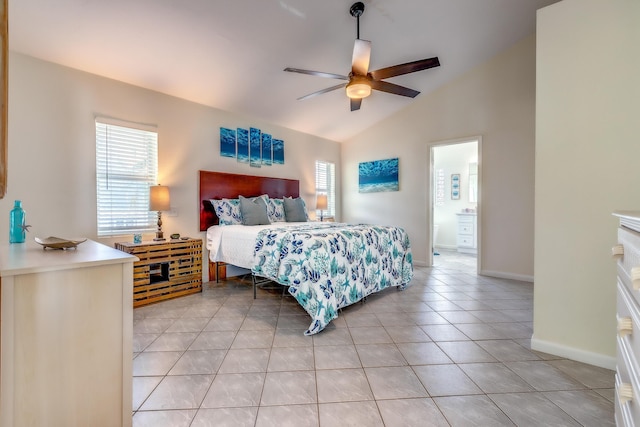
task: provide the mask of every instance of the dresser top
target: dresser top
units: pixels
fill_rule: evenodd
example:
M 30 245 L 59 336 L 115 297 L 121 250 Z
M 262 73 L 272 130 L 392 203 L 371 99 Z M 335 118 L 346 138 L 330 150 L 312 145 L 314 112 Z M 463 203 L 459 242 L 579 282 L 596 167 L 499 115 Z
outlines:
M 616 211 L 612 214 L 620 218 L 620 225 L 624 226 L 640 233 L 640 211 Z
M 614 210 L 613 215 L 618 217 L 633 218 L 639 220 L 640 220 L 640 210 L 622 210 L 620 211 L 615 211 Z
M 91 240 L 86 241 L 78 245 L 76 249 L 59 250 L 51 249 L 45 249 L 30 239 L 24 243 L 0 244 L 0 276 L 4 277 L 38 272 L 62 270 L 100 265 L 123 263 L 136 261 L 137 257 L 131 255 Z

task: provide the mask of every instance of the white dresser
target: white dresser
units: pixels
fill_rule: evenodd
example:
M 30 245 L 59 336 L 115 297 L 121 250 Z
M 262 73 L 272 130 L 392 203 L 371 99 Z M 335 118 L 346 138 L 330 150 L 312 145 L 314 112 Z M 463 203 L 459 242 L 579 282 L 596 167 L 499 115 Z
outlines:
M 0 244 L 0 355 L 0 424 L 4 427 L 41 426 L 94 426 L 99 427 L 132 426 L 132 339 L 133 317 L 132 298 L 133 264 L 136 257 L 92 241 L 86 241 L 73 250 L 44 250 L 33 241 L 19 244 Z
M 640 212 L 621 211 L 613 213 L 620 219 L 620 226 L 618 230 L 618 244 L 612 250 L 613 256 L 618 259 L 617 264 L 617 349 L 616 396 L 615 417 L 617 426 L 629 426 L 640 425 L 640 273 Z
M 457 222 L 458 226 L 457 233 L 457 251 L 460 252 L 477 254 L 477 213 L 470 213 L 464 212 L 462 213 L 457 213 Z

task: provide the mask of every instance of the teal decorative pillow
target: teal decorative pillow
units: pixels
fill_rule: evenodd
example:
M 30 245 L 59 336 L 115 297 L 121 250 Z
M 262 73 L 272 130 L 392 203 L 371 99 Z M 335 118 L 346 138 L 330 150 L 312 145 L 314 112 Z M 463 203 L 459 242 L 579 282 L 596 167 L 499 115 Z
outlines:
M 284 207 L 284 203 L 283 199 L 269 199 L 267 206 L 267 211 L 270 223 L 279 222 L 286 222 Z
M 306 206 L 302 198 L 298 198 L 294 199 L 290 197 L 286 197 L 283 199 L 284 205 L 285 216 L 287 222 L 304 222 L 308 221 L 308 217 L 306 211 Z
M 251 198 L 246 198 L 242 196 L 239 196 L 240 204 L 240 208 L 242 216 L 242 224 L 247 225 L 262 225 L 270 223 L 267 213 L 267 204 L 263 196 Z
M 240 199 L 223 199 L 218 200 L 210 200 L 214 208 L 214 210 L 219 219 L 219 225 L 233 225 L 242 224 L 242 217 L 240 209 Z

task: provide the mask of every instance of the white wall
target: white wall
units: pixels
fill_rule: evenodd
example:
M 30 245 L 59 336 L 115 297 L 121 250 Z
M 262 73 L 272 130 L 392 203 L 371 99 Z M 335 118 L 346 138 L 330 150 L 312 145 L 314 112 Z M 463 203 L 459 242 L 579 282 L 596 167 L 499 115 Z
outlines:
M 610 214 L 615 210 L 640 210 L 640 140 L 640 2 L 636 0 L 566 0 L 539 11 L 537 25 L 536 192 L 535 239 L 534 348 L 601 366 L 615 367 L 615 264 L 610 255 L 610 249 L 616 242 L 616 219 Z
M 434 175 L 441 168 L 444 172 L 444 187 L 445 191 L 443 204 L 439 206 L 436 202 L 435 193 L 433 197 L 433 223 L 439 225 L 439 231 L 434 246 L 454 250 L 457 246 L 457 235 L 458 229 L 456 213 L 460 212 L 464 209 L 475 209 L 478 204 L 469 202 L 469 164 L 478 161 L 478 142 L 474 141 L 434 147 Z M 451 196 L 451 174 L 460 174 L 460 198 L 454 201 Z M 434 192 L 436 184 L 434 183 Z
M 433 93 L 420 95 L 405 109 L 343 144 L 342 158 L 343 186 L 343 214 L 346 221 L 392 224 L 404 227 L 409 234 L 416 264 L 426 264 L 428 260 L 429 233 L 428 198 L 429 144 L 475 136 L 482 136 L 480 216 L 481 248 L 481 273 L 531 280 L 533 273 L 534 152 L 535 70 L 535 37 L 531 36 Z M 358 194 L 358 162 L 399 156 L 400 172 L 400 192 Z M 446 69 L 446 57 L 442 57 L 442 68 Z M 423 78 L 429 79 L 426 71 Z M 375 93 L 380 96 L 394 96 Z
M 336 163 L 338 202 L 340 187 L 340 144 L 243 116 L 207 107 L 137 87 L 38 60 L 11 52 L 9 59 L 8 191 L 4 199 L 0 200 L 0 212 L 4 212 L 5 220 L 0 223 L 0 239 L 8 241 L 8 216 L 15 199 L 21 199 L 27 214 L 27 222 L 33 226 L 28 238 L 53 236 L 68 237 L 81 236 L 96 239 L 95 151 L 95 116 L 100 115 L 126 120 L 157 125 L 159 136 L 159 182 L 170 187 L 172 205 L 178 209 L 178 217 L 163 216 L 163 229 L 166 235 L 176 232 L 193 237 L 205 237 L 199 232 L 198 169 L 254 175 L 299 179 L 301 195 L 311 207 L 315 202 L 315 160 L 324 160 Z M 285 165 L 256 168 L 219 156 L 219 131 L 220 127 L 257 127 L 285 141 Z M 99 239 L 105 244 L 131 240 L 131 236 L 115 239 Z

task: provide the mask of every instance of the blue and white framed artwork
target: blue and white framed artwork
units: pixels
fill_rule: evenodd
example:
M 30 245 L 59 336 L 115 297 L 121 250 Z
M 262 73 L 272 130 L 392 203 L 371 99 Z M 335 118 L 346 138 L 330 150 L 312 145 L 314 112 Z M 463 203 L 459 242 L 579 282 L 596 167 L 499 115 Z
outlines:
M 359 193 L 365 193 L 395 191 L 399 191 L 398 171 L 399 173 L 399 158 L 395 158 L 368 162 L 363 162 L 359 163 Z
M 223 157 L 229 157 L 236 158 L 236 130 L 220 127 L 220 155 Z
M 247 129 L 237 128 L 237 161 L 243 163 L 249 163 L 249 132 Z
M 272 165 L 272 137 L 270 134 L 262 133 L 262 164 L 268 166 Z
M 253 167 L 270 166 L 274 164 L 284 164 L 284 140 L 276 139 L 270 134 L 264 133 L 260 129 L 251 127 L 249 129 L 239 128 L 235 130 L 230 128 L 220 127 L 220 156 L 225 157 L 236 158 L 239 163 L 248 163 Z
M 284 141 L 279 139 L 272 139 L 273 164 L 284 164 Z
M 261 167 L 261 159 L 262 155 L 261 146 L 261 130 L 256 128 L 250 128 L 250 145 L 249 143 L 250 166 L 255 167 Z
M 451 177 L 451 199 L 454 200 L 459 200 L 460 198 L 460 174 L 452 174 Z

